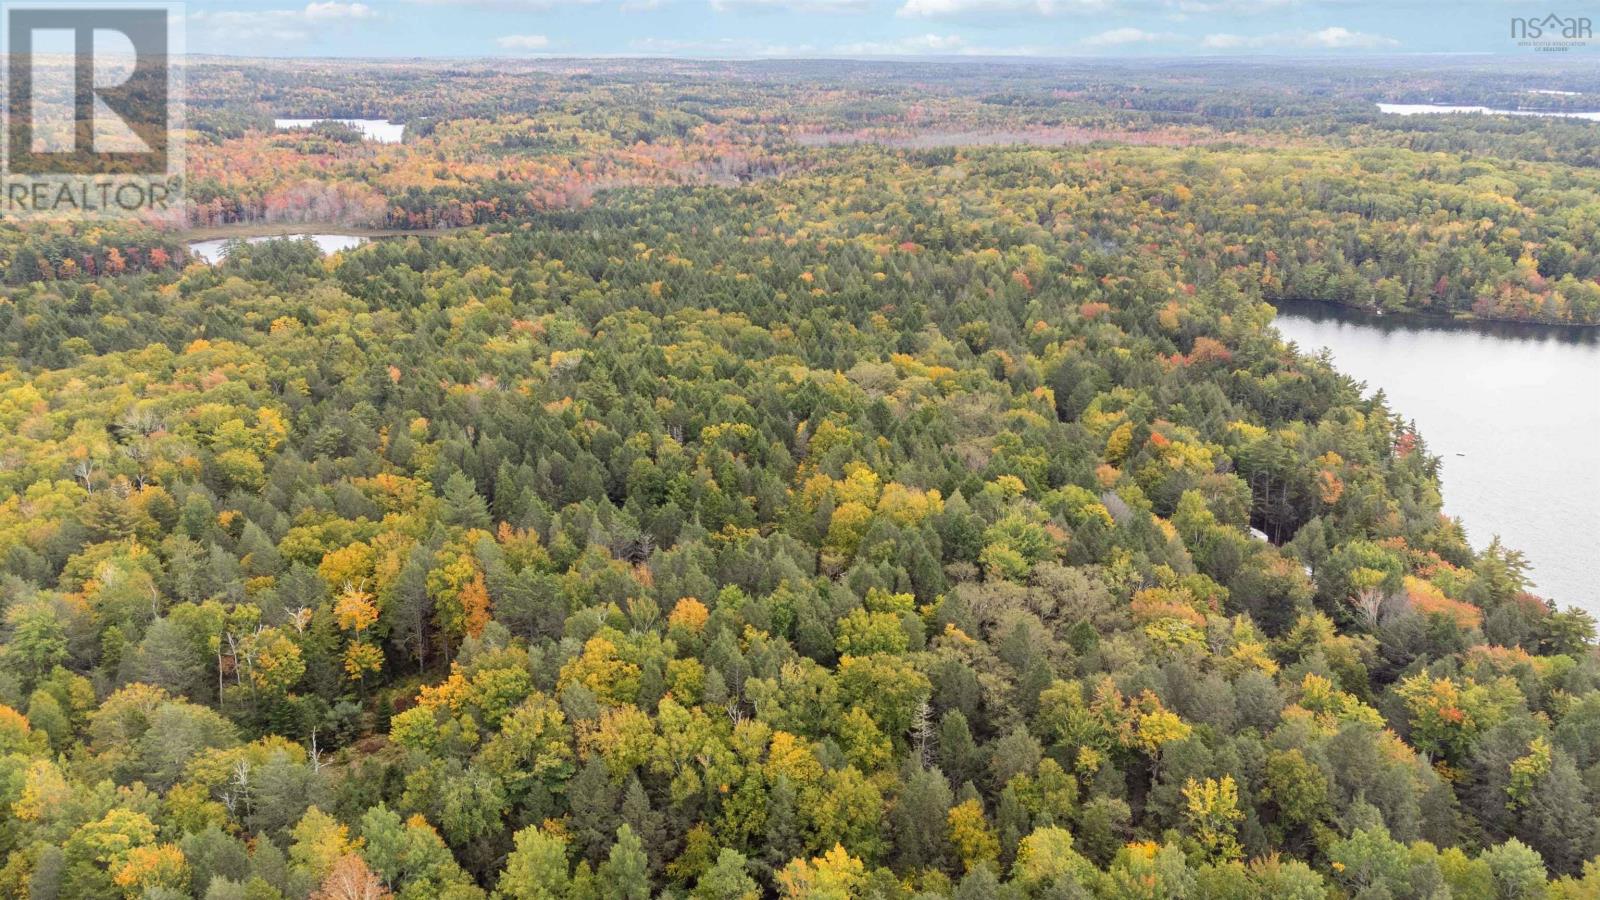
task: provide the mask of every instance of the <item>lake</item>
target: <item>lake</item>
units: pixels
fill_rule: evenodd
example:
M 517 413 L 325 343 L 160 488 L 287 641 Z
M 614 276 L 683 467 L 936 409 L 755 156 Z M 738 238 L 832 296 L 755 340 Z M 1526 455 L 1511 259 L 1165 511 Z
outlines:
M 1500 115 L 1574 118 L 1595 121 L 1600 121 L 1600 112 L 1521 110 L 1496 109 L 1480 106 L 1464 106 L 1433 104 L 1408 104 L 1378 103 L 1377 107 L 1381 113 L 1402 115 L 1468 113 L 1496 114 Z
M 317 119 L 301 119 L 279 118 L 274 120 L 274 127 L 278 129 L 307 129 L 320 122 L 335 122 L 347 125 L 360 131 L 366 139 L 381 143 L 401 143 L 404 131 L 404 123 L 395 123 L 384 120 L 327 118 Z
M 1462 519 L 1470 542 L 1481 550 L 1497 532 L 1507 546 L 1527 554 L 1537 594 L 1600 614 L 1600 414 L 1600 330 L 1505 323 L 1468 323 L 1374 314 L 1310 301 L 1279 301 L 1276 324 L 1282 335 L 1308 353 L 1328 347 L 1338 368 L 1386 394 L 1391 409 L 1416 422 L 1431 453 L 1441 457 L 1445 512 Z
M 258 243 L 274 240 L 292 240 L 308 238 L 315 242 L 324 255 L 354 248 L 366 242 L 367 238 L 359 236 L 342 234 L 299 234 L 292 235 L 251 237 L 243 240 L 248 243 Z M 209 264 L 216 264 L 226 257 L 228 243 L 240 239 L 234 238 L 221 238 L 194 242 L 187 244 L 189 251 Z

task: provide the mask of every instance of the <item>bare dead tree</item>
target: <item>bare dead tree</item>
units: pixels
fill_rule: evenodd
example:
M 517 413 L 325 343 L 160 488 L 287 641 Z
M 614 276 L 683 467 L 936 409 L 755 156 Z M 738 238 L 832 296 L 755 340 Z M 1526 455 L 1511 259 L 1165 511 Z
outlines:
M 1376 630 L 1383 616 L 1388 597 L 1380 588 L 1373 587 L 1360 590 L 1349 600 L 1356 617 L 1367 630 L 1372 631 Z
M 95 489 L 94 484 L 94 476 L 98 466 L 94 459 L 87 457 L 78 461 L 73 468 L 74 477 L 82 483 L 87 493 L 93 494 Z
M 919 764 L 924 768 L 928 767 L 931 763 L 929 748 L 933 728 L 932 724 L 931 707 L 927 701 L 923 700 L 918 705 L 913 718 L 912 734 L 917 744 Z

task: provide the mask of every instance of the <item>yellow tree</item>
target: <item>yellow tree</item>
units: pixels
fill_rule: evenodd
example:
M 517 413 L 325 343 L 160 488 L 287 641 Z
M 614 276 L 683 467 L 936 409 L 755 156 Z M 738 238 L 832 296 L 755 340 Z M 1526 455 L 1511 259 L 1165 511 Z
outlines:
M 300 648 L 283 630 L 276 627 L 267 627 L 261 629 L 247 639 L 246 653 L 251 681 L 255 688 L 276 697 L 285 695 L 304 675 L 306 667 Z
M 190 885 L 190 868 L 183 853 L 176 844 L 165 843 L 131 848 L 113 872 L 113 880 L 129 899 L 145 896 L 150 889 L 163 888 L 180 893 Z
M 1000 848 L 996 834 L 985 818 L 981 804 L 974 798 L 952 807 L 947 815 L 947 821 L 950 840 L 966 871 L 971 871 L 978 866 L 997 860 Z
M 483 573 L 469 549 L 468 541 L 484 532 L 469 532 L 463 543 L 450 545 L 440 552 L 436 566 L 426 576 L 427 591 L 434 597 L 436 608 L 435 616 L 437 624 L 445 634 L 447 651 L 467 637 L 477 637 L 490 620 L 489 598 Z
M 794 859 L 777 874 L 777 881 L 783 896 L 795 900 L 852 900 L 865 879 L 865 867 L 862 861 L 852 856 L 839 844 L 822 856 L 810 860 Z
M 381 651 L 366 640 L 366 631 L 378 620 L 378 611 L 370 595 L 348 583 L 335 602 L 334 613 L 339 628 L 350 633 L 350 640 L 345 652 L 344 665 L 347 676 L 361 684 L 364 690 L 365 677 L 370 673 L 376 673 L 381 670 L 383 658 Z
M 1203 852 L 1209 862 L 1236 860 L 1244 853 L 1236 837 L 1237 823 L 1244 817 L 1238 806 L 1237 787 L 1233 777 L 1225 775 L 1219 780 L 1208 778 L 1201 782 L 1192 778 L 1187 779 L 1182 793 L 1185 801 L 1184 820 L 1191 837 Z
M 359 850 L 361 839 L 350 840 L 349 828 L 313 805 L 291 831 L 293 840 L 289 854 L 290 860 L 319 882 L 330 875 L 342 858 Z

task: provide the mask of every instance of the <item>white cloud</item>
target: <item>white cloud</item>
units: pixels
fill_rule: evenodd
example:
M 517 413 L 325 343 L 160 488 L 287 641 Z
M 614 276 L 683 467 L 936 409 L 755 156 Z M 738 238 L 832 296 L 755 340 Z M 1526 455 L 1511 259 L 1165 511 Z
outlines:
M 1034 16 L 1038 17 L 1108 15 L 1124 16 L 1157 15 L 1173 20 L 1183 20 L 1195 15 L 1245 15 L 1275 12 L 1312 3 L 1340 3 L 1348 0 L 904 0 L 897 14 L 903 17 L 940 18 L 1002 16 Z
M 1352 48 L 1361 49 L 1371 49 L 1398 46 L 1400 42 L 1388 36 L 1352 31 L 1342 27 L 1329 27 L 1309 34 L 1305 37 L 1309 45 L 1334 49 Z
M 239 43 L 254 45 L 266 42 L 312 43 L 324 30 L 380 18 L 376 10 L 364 3 L 335 0 L 314 0 L 300 8 L 256 10 L 201 10 L 190 13 L 185 22 L 195 29 L 201 46 L 214 44 L 229 52 L 237 52 Z
M 301 13 L 308 22 L 344 21 L 375 18 L 377 13 L 364 3 L 357 2 L 351 3 L 329 0 L 329 2 L 309 2 Z
M 1098 13 L 1108 11 L 1115 5 L 1113 0 L 907 0 L 897 12 L 898 16 L 908 18 L 946 18 L 1024 15 L 1045 16 Z
M 728 58 L 817 56 L 819 51 L 809 45 L 780 45 L 748 38 L 727 38 L 700 40 L 692 40 L 665 38 L 644 38 L 629 42 L 630 49 L 643 56 L 662 56 Z
M 1252 46 L 1251 41 L 1260 39 L 1247 37 L 1242 35 L 1225 33 L 1213 33 L 1205 36 L 1200 43 L 1203 48 L 1224 50 L 1237 49 Z
M 1205 36 L 1200 44 L 1203 48 L 1217 50 L 1278 49 L 1373 50 L 1400 46 L 1400 42 L 1388 36 L 1354 31 L 1342 27 L 1333 26 L 1316 31 L 1284 32 L 1256 35 L 1218 33 Z
M 741 10 L 773 10 L 782 9 L 814 13 L 863 12 L 869 8 L 870 0 L 711 0 L 710 4 L 713 9 L 721 12 Z
M 1224 14 L 1256 14 L 1286 9 L 1301 5 L 1302 0 L 1164 0 L 1164 5 L 1180 17 L 1191 15 Z
M 540 34 L 511 34 L 502 36 L 496 39 L 496 43 L 501 49 L 526 51 L 531 50 L 541 50 L 547 48 L 550 42 L 547 36 Z
M 636 54 L 651 56 L 704 57 L 724 59 L 753 58 L 827 58 L 937 56 L 1038 56 L 1045 52 L 1042 48 L 1025 46 L 997 47 L 971 44 L 961 35 L 929 33 L 902 37 L 841 43 L 830 48 L 804 44 L 778 44 L 751 38 L 688 39 L 646 38 L 632 41 L 629 46 Z
M 582 5 L 591 5 L 599 0 L 408 0 L 414 5 L 489 10 L 507 12 L 545 12 L 561 6 Z
M 965 40 L 960 35 L 938 35 L 932 33 L 884 41 L 866 41 L 840 45 L 833 50 L 837 55 L 854 56 L 890 56 L 935 54 L 946 55 L 961 53 L 967 49 Z
M 885 40 L 847 43 L 835 46 L 829 55 L 848 57 L 927 56 L 1037 56 L 1043 52 L 1040 48 L 1027 46 L 998 47 L 972 44 L 960 35 L 929 33 Z
M 1126 46 L 1132 44 L 1166 42 L 1175 39 L 1175 35 L 1168 33 L 1157 33 L 1131 27 L 1123 27 L 1106 31 L 1080 39 L 1079 44 L 1086 47 L 1103 48 Z

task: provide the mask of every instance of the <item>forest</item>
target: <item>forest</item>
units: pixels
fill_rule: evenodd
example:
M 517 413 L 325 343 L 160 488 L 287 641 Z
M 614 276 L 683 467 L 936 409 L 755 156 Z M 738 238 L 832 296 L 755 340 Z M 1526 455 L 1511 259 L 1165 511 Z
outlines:
M 1370 108 L 1434 77 L 1466 102 L 1568 84 L 1502 70 L 1223 72 L 973 66 L 962 78 L 907 64 L 350 63 L 202 63 L 191 74 L 190 218 L 183 222 L 0 225 L 0 897 L 241 900 L 473 900 L 1148 898 L 1600 898 L 1600 649 L 1592 616 L 1531 594 L 1525 557 L 1497 540 L 1476 551 L 1442 508 L 1438 460 L 1405 412 L 1277 335 L 1272 301 L 1300 297 L 1402 313 L 1600 323 L 1600 206 L 1591 122 L 1463 116 L 1399 127 Z M 307 239 L 238 243 L 214 266 L 184 248 L 192 228 L 380 226 L 399 233 L 326 257 Z M 272 115 L 374 116 L 407 122 L 404 142 L 376 145 L 340 127 L 274 131 Z M 1282 93 L 1242 106 L 1241 85 Z

